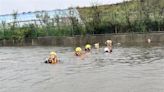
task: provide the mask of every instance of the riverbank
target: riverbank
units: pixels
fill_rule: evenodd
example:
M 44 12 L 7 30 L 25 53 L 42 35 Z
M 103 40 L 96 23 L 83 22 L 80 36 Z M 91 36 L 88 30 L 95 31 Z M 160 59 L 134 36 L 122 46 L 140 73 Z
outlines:
M 150 38 L 153 44 L 154 43 L 164 43 L 164 33 L 160 32 L 160 33 L 155 32 L 157 33 L 127 33 L 111 34 L 107 34 L 91 35 L 82 36 L 66 37 L 56 37 L 52 36 L 44 37 L 40 37 L 32 39 L 25 39 L 21 41 L 13 40 L 1 40 L 0 42 L 0 46 L 79 46 L 83 45 L 87 43 L 93 44 L 98 42 L 103 45 L 106 40 L 108 39 L 112 39 L 114 44 L 119 43 L 127 44 L 130 43 L 143 43 L 147 42 L 147 39 Z

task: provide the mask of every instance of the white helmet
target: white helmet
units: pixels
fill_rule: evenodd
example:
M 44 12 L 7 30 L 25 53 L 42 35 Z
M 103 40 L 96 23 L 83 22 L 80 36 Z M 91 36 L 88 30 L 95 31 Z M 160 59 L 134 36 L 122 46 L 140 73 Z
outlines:
M 104 52 L 109 52 L 110 51 L 108 47 L 105 47 L 104 50 Z

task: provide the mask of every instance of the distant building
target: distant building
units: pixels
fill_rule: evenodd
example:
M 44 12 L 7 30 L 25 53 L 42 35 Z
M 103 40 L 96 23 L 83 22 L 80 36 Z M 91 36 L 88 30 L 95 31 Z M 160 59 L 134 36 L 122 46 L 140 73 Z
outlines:
M 52 21 L 52 20 L 56 21 L 53 19 L 58 18 L 60 23 L 68 23 L 69 25 L 70 21 L 69 18 L 72 17 L 76 18 L 79 21 L 77 22 L 83 23 L 80 17 L 78 10 L 74 8 L 70 8 L 72 9 L 62 9 L 62 10 L 60 9 L 48 11 L 43 11 L 29 12 L 25 12 L 16 14 L 16 19 L 14 19 L 13 14 L 0 15 L 0 23 L 4 22 L 8 24 L 15 22 L 19 24 L 20 25 L 31 23 L 40 24 L 42 22 L 44 22 L 44 20 L 43 20 L 45 16 L 46 13 L 48 16 L 48 21 Z

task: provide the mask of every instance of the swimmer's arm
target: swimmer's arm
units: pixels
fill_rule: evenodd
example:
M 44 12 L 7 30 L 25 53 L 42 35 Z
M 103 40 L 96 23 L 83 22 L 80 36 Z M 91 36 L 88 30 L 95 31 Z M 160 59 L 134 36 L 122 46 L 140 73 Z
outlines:
M 59 60 L 56 56 L 55 61 L 56 63 L 60 61 Z
M 83 60 L 85 57 L 86 59 L 86 52 L 83 52 L 81 56 L 79 57 Z

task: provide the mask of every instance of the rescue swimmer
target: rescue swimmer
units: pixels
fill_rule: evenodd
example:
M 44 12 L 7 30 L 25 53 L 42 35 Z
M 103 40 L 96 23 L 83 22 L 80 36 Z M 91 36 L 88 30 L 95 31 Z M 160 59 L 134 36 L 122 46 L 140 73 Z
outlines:
M 75 56 L 81 56 L 83 53 L 81 47 L 76 47 L 75 50 L 74 54 L 75 52 Z
M 50 52 L 50 54 L 48 60 L 45 61 L 45 63 L 54 64 L 58 63 L 59 61 L 57 57 L 57 54 L 54 52 Z
M 94 43 L 95 49 L 99 49 L 100 47 L 99 48 L 99 43 L 95 43 L 95 45 Z
M 86 44 L 85 47 L 85 52 L 90 52 L 91 50 L 91 45 L 90 44 Z
M 108 40 L 104 43 L 108 46 L 104 48 L 104 52 L 108 53 L 112 53 L 112 40 Z

